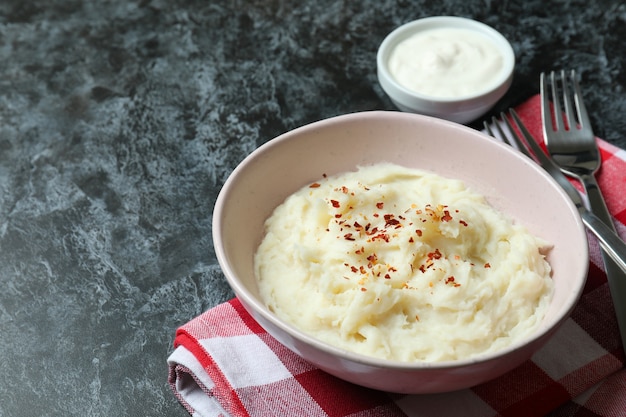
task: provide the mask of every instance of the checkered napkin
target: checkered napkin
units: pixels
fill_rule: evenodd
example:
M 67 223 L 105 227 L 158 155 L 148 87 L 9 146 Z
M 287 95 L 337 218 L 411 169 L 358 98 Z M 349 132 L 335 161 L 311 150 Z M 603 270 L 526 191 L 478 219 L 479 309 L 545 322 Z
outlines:
M 580 302 L 562 328 L 532 359 L 497 379 L 472 388 L 450 393 L 430 395 L 400 395 L 376 391 L 351 384 L 324 373 L 285 348 L 263 330 L 245 311 L 236 298 L 207 311 L 178 329 L 174 342 L 175 348 L 169 359 L 169 382 L 180 403 L 194 416 L 322 416 L 326 417 L 363 416 L 545 416 L 626 416 L 626 362 L 597 241 L 590 236 L 590 265 L 588 281 Z M 626 186 L 626 152 L 600 140 L 603 166 L 598 180 L 622 237 L 626 237 L 626 194 L 622 193 Z M 534 97 L 516 109 L 536 138 L 541 138 L 541 126 L 539 97 Z

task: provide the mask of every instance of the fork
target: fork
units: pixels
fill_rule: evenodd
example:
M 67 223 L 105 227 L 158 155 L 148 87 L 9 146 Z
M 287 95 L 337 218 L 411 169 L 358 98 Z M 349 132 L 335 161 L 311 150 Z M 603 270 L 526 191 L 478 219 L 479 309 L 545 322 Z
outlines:
M 596 180 L 595 175 L 601 164 L 601 159 L 598 147 L 581 94 L 575 71 L 573 69 L 569 76 L 570 83 L 564 70 L 560 73 L 562 99 L 566 117 L 562 118 L 561 100 L 558 94 L 558 79 L 553 71 L 548 78 L 543 72 L 541 76 L 541 100 L 543 129 L 546 146 L 552 158 L 563 172 L 578 179 L 582 184 L 586 192 L 591 209 L 608 225 L 615 228 Z M 575 112 L 572 104 L 571 93 L 572 88 L 575 108 Z M 551 110 L 550 100 L 553 105 L 554 117 Z
M 585 189 L 589 188 L 593 193 L 598 192 L 597 197 L 601 197 L 594 173 L 600 168 L 601 161 L 599 151 L 584 103 L 575 70 L 571 70 L 569 77 L 564 70 L 560 73 L 561 90 L 559 95 L 559 79 L 553 70 L 548 77 L 545 73 L 541 73 L 540 80 L 542 117 L 544 137 L 548 151 L 561 170 L 568 174 L 577 178 L 583 183 Z M 573 91 L 574 107 L 572 103 L 572 89 Z M 564 108 L 561 107 L 561 99 Z M 563 109 L 565 113 L 563 118 Z
M 615 232 L 615 227 L 597 182 L 595 175 L 601 165 L 601 158 L 598 147 L 583 100 L 576 73 L 573 69 L 568 75 L 564 70 L 560 74 L 560 83 L 561 91 L 559 96 L 559 80 L 554 71 L 548 75 L 541 73 L 541 102 L 544 137 L 548 151 L 556 163 L 564 173 L 579 180 L 585 190 L 590 209 L 608 226 Z M 626 272 L 620 271 L 619 267 L 606 252 L 602 250 L 602 257 L 605 265 L 607 280 L 613 296 L 619 325 L 626 333 Z M 562 116 L 561 101 L 566 115 Z M 623 340 L 626 346 L 626 335 Z M 572 106 L 572 93 L 574 102 Z
M 558 95 L 558 79 L 553 71 L 548 78 L 543 72 L 541 76 L 541 100 L 543 129 L 546 146 L 553 159 L 563 172 L 578 179 L 582 184 L 586 192 L 591 209 L 608 225 L 614 229 L 614 225 L 595 177 L 595 174 L 601 166 L 601 158 L 598 147 L 583 100 L 579 84 L 574 69 L 569 75 L 570 83 L 565 71 L 561 71 L 561 81 L 562 99 L 565 112 L 564 118 L 562 117 L 561 100 Z M 572 104 L 571 91 L 573 88 L 575 111 Z M 551 100 L 553 107 L 549 105 Z M 553 108 L 554 118 L 551 110 Z
M 554 161 L 543 151 L 523 124 L 515 111 L 511 109 L 509 114 L 515 125 L 521 133 L 524 139 L 519 138 L 513 125 L 509 120 L 506 113 L 501 113 L 500 118 L 507 128 L 503 129 L 494 115 L 491 124 L 484 122 L 485 131 L 492 137 L 500 138 L 526 155 L 544 168 L 566 192 L 578 210 L 585 225 L 598 239 L 601 245 L 622 270 L 626 272 L 626 243 L 608 226 L 594 214 L 587 209 L 580 194 L 561 171 Z

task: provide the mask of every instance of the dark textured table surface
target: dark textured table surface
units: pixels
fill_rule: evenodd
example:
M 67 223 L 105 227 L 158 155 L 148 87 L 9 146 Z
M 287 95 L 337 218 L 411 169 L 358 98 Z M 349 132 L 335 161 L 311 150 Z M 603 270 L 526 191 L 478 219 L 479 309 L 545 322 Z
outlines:
M 232 297 L 215 258 L 211 237 L 212 207 L 220 187 L 236 164 L 257 146 L 292 128 L 333 115 L 373 109 L 394 109 L 377 82 L 375 60 L 377 47 L 391 29 L 416 18 L 434 15 L 458 15 L 483 21 L 506 35 L 518 56 L 514 85 L 497 108 L 504 108 L 537 93 L 540 71 L 574 67 L 581 73 L 585 97 L 597 135 L 626 148 L 626 4 L 612 1 L 478 0 L 289 1 L 269 0 L 250 1 L 114 0 L 95 2 L 72 0 L 0 1 L 0 355 L 0 416 L 186 416 L 168 387 L 166 363 L 176 328 L 201 312 Z

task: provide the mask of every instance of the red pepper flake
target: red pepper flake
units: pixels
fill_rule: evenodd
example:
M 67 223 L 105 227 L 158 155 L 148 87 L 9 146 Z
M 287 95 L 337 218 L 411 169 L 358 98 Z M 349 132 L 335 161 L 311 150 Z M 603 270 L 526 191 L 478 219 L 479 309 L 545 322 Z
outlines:
M 384 233 L 381 233 L 372 237 L 372 241 L 377 240 L 384 240 L 385 242 L 389 242 L 390 239 L 388 234 Z
M 416 232 L 416 234 L 420 237 L 422 236 L 423 232 L 421 230 L 417 229 Z
M 362 227 L 356 220 L 353 224 L 355 228 L 359 229 L 363 228 Z
M 387 279 L 391 279 L 391 278 L 390 274 L 386 273 L 388 274 L 385 274 L 384 278 Z
M 373 235 L 377 233 L 378 233 L 378 229 L 379 228 L 375 227 L 369 231 L 368 230 L 370 225 L 368 223 L 368 227 L 366 227 L 366 231 L 368 235 Z
M 379 209 L 383 209 L 384 205 L 384 203 L 382 202 L 378 202 L 377 204 L 376 202 L 376 207 Z
M 409 243 L 414 243 L 414 241 L 413 237 L 410 237 L 409 239 Z
M 444 210 L 444 215 L 441 219 L 442 221 L 447 222 L 451 220 L 452 220 L 452 216 L 450 214 L 448 210 Z
M 348 233 L 344 235 L 344 239 L 350 241 L 354 241 L 355 239 L 352 235 L 352 233 Z
M 397 219 L 394 218 L 396 217 L 392 214 L 386 214 L 384 215 L 385 223 L 386 221 L 385 227 L 388 227 L 395 226 L 397 229 L 400 225 L 401 227 L 400 221 Z
M 355 253 L 356 254 L 363 254 L 364 252 L 364 247 L 360 247 L 362 248 L 356 250 Z
M 424 264 L 420 265 L 419 270 L 423 273 L 427 272 L 425 270 L 434 266 L 434 260 L 442 258 L 443 256 L 439 250 L 440 249 L 435 249 L 435 251 L 427 254 L 427 258 Z
M 468 226 L 467 222 L 463 221 L 465 220 L 460 220 L 459 223 L 466 227 Z
M 341 191 L 345 194 L 349 193 L 348 192 L 348 188 L 346 186 L 342 186 L 341 189 Z
M 362 264 L 359 269 L 361 274 L 366 274 L 367 272 L 364 266 Z
M 362 287 L 359 289 L 363 292 L 366 292 L 368 290 L 366 288 Z
M 445 280 L 445 284 L 450 284 L 454 286 L 454 287 L 458 287 L 462 284 L 459 284 L 455 282 L 455 278 L 454 276 L 450 276 Z
M 355 273 L 358 272 L 358 268 L 354 267 L 356 266 L 351 266 L 351 271 Z
M 342 214 L 335 214 L 334 217 L 338 219 L 342 217 Z
M 430 260 L 435 259 L 439 259 L 443 256 L 442 255 L 438 248 L 434 250 L 435 251 L 428 254 L 428 257 Z
M 373 263 L 376 263 L 378 259 L 376 254 L 374 252 L 367 257 L 367 260 Z
M 340 205 L 339 201 L 335 200 L 330 200 L 331 203 L 334 208 L 339 208 L 340 206 Z
M 316 182 L 317 183 L 313 183 L 308 187 L 311 188 L 318 188 L 322 185 L 320 184 Z
M 485 263 L 484 266 L 484 268 L 491 268 L 491 267 L 490 263 Z

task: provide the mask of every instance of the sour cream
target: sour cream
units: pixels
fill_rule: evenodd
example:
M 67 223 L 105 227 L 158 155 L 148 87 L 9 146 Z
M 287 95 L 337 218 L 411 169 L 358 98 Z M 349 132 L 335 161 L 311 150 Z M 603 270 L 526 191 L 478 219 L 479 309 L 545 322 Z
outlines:
M 472 30 L 460 28 L 438 28 L 419 32 L 398 43 L 390 55 L 389 68 L 391 74 L 399 84 L 415 92 L 439 98 L 455 98 L 473 95 L 488 90 L 498 84 L 497 76 L 501 71 L 504 64 L 504 58 L 493 40 L 481 33 Z

